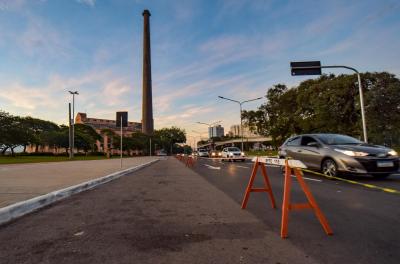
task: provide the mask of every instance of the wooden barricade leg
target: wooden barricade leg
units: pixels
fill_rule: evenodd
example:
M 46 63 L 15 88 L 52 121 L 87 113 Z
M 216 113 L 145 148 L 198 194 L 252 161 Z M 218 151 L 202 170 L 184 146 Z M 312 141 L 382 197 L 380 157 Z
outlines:
M 314 211 L 315 214 L 322 226 L 327 235 L 332 235 L 333 233 L 329 225 L 327 220 L 322 212 L 318 206 L 314 198 L 304 180 L 302 176 L 303 176 L 301 171 L 299 169 L 295 169 L 295 174 L 297 179 L 307 198 L 309 203 Z
M 271 202 L 272 208 L 276 208 L 276 205 L 274 197 L 267 173 L 265 166 L 265 164 L 261 164 L 261 167 L 264 180 L 265 185 L 267 190 L 268 190 L 267 192 L 269 196 Z
M 285 170 L 284 187 L 284 191 L 282 207 L 282 214 L 281 231 L 281 235 L 282 239 L 287 237 L 288 229 L 288 222 L 289 212 L 290 200 L 291 180 L 291 169 L 288 165 L 288 161 L 286 159 Z
M 272 208 L 276 208 L 274 196 L 273 195 L 272 190 L 266 171 L 264 164 L 258 162 L 258 158 L 257 158 L 254 164 L 251 176 L 250 177 L 248 185 L 246 189 L 241 208 L 244 209 L 246 208 L 250 193 L 251 192 L 267 192 L 269 193 L 270 201 L 271 199 Z M 261 166 L 264 179 L 264 188 L 253 188 L 253 185 L 257 172 L 259 166 Z
M 286 238 L 288 235 L 288 225 L 289 211 L 294 210 L 300 210 L 309 209 L 313 210 L 315 214 L 322 226 L 327 235 L 332 235 L 333 233 L 329 225 L 328 224 L 327 220 L 318 206 L 314 198 L 305 182 L 303 178 L 302 172 L 297 168 L 293 169 L 288 165 L 288 161 L 286 159 L 285 171 L 284 194 L 282 208 L 281 236 L 282 238 Z M 295 204 L 290 204 L 291 179 L 292 173 L 293 171 L 298 182 L 308 201 L 307 203 Z
M 246 208 L 249 197 L 254 180 L 257 173 L 258 165 L 258 158 L 254 164 L 252 171 L 251 177 L 250 177 L 248 185 L 246 189 L 245 194 L 243 199 L 241 208 L 244 209 Z

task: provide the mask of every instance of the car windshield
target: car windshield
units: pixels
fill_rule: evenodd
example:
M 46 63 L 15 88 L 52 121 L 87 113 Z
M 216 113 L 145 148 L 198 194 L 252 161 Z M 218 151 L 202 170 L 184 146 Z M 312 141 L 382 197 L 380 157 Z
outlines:
M 241 150 L 235 147 L 231 147 L 226 150 L 231 151 L 239 151 Z
M 362 144 L 364 143 L 352 137 L 344 135 L 330 134 L 323 134 L 321 135 L 317 135 L 317 136 L 324 144 L 331 145 L 355 145 Z

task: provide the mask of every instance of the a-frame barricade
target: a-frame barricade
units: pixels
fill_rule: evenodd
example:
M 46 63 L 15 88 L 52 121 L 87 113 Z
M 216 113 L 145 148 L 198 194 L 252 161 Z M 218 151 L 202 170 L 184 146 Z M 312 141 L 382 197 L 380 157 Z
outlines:
M 283 196 L 282 210 L 281 233 L 281 238 L 287 238 L 288 234 L 288 222 L 289 212 L 292 210 L 300 210 L 309 209 L 313 210 L 316 216 L 323 228 L 327 235 L 332 235 L 333 233 L 324 215 L 318 206 L 315 200 L 303 178 L 303 174 L 300 168 L 293 168 L 289 166 L 289 161 L 286 159 L 285 164 L 284 195 Z M 293 172 L 300 186 L 306 197 L 308 202 L 299 204 L 292 204 L 290 201 L 291 186 L 292 176 L 291 178 Z
M 272 207 L 272 208 L 276 208 L 275 198 L 274 197 L 269 179 L 267 173 L 267 171 L 265 167 L 265 164 L 258 161 L 258 158 L 256 158 L 249 181 L 248 185 L 246 189 L 241 208 L 244 209 L 246 208 L 249 197 L 251 192 L 267 192 L 269 196 Z M 253 188 L 253 184 L 259 168 L 261 168 L 262 176 L 263 174 L 264 183 L 264 187 L 262 188 Z
M 190 155 L 188 155 L 186 159 L 185 165 L 188 167 L 193 167 L 195 162 L 194 163 L 194 158 Z

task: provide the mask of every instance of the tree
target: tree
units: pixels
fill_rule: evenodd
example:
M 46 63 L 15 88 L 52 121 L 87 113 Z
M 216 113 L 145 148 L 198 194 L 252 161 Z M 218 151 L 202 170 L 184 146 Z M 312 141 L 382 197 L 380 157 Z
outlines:
M 96 142 L 101 140 L 102 138 L 95 130 L 94 128 L 88 125 L 82 124 L 75 124 L 75 145 L 78 149 L 82 149 L 87 154 L 89 150 L 94 151 L 96 151 Z
M 177 127 L 172 127 L 170 128 L 164 128 L 155 131 L 153 136 L 152 139 L 156 145 L 165 150 L 170 154 L 172 154 L 171 152 L 177 143 L 182 143 L 186 142 L 186 131 Z
M 24 146 L 24 153 L 26 148 L 26 147 L 29 143 L 36 146 L 36 151 L 35 149 L 36 153 L 38 149 L 38 146 L 43 146 L 46 144 L 44 141 L 43 135 L 51 131 L 57 131 L 60 129 L 58 125 L 52 122 L 39 119 L 28 116 L 29 117 L 25 117 L 21 118 L 21 122 L 22 122 L 25 128 L 30 130 L 30 133 L 29 138 Z
M 323 75 L 317 79 L 303 81 L 298 86 L 289 89 L 283 84 L 275 85 L 267 91 L 267 103 L 262 105 L 255 111 L 244 111 L 242 116 L 246 124 L 257 130 L 259 134 L 272 137 L 274 145 L 279 145 L 288 137 L 295 134 L 308 133 L 328 133 L 326 132 L 345 134 L 361 139 L 362 127 L 357 75 Z M 364 94 L 368 134 L 371 142 L 378 144 L 395 145 L 400 145 L 400 80 L 391 74 L 384 72 L 382 73 L 366 73 L 361 76 Z

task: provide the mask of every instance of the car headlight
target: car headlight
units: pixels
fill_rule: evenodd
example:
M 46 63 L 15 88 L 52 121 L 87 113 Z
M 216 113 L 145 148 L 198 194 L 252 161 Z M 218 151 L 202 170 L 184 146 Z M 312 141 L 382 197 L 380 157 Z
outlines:
M 340 152 L 346 155 L 351 156 L 356 156 L 358 157 L 363 156 L 367 156 L 368 154 L 369 153 L 362 152 L 358 152 L 349 150 L 335 149 L 334 149 L 335 151 Z
M 241 155 L 244 156 L 246 154 L 243 152 L 241 152 Z
M 394 150 L 392 150 L 388 152 L 389 155 L 394 156 L 398 156 L 398 153 Z
M 212 152 L 212 156 L 215 156 L 217 154 L 213 153 Z
M 222 153 L 218 153 L 218 156 L 222 156 Z

